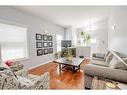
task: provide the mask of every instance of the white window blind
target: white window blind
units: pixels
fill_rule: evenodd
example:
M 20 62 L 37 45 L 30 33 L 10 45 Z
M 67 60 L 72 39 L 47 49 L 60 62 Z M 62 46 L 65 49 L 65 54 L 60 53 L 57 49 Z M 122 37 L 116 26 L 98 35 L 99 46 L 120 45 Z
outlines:
M 0 50 L 1 60 L 3 61 L 10 60 L 19 59 L 26 58 L 27 56 L 27 31 L 25 30 L 28 30 L 24 27 L 13 25 L 8 24 L 0 23 Z

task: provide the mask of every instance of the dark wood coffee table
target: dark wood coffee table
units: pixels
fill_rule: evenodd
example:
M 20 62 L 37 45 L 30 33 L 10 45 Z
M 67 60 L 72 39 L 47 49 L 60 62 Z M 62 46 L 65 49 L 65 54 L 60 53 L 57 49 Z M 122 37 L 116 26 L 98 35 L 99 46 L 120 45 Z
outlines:
M 66 58 L 62 58 L 60 59 L 54 61 L 54 62 L 59 64 L 59 71 L 62 72 L 60 71 L 65 71 L 69 70 L 73 72 L 74 73 L 78 71 L 79 70 L 80 72 L 80 67 L 81 63 L 85 60 L 81 58 L 72 58 L 72 60 L 67 60 Z

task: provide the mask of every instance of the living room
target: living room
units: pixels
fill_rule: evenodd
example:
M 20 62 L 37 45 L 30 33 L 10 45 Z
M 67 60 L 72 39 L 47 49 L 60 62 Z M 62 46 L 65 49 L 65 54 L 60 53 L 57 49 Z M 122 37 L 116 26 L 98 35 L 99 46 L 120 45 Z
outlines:
M 38 89 L 75 89 L 85 90 L 92 89 L 127 89 L 127 52 L 126 48 L 127 38 L 126 27 L 127 23 L 126 21 L 127 11 L 127 6 L 64 6 L 0 6 L 0 43 L 0 52 L 1 70 L 1 74 L 3 74 L 3 70 L 10 70 L 18 78 L 14 80 L 10 86 L 12 75 L 9 81 L 8 76 L 0 78 L 1 86 L 0 84 L 1 89 Z M 4 83 L 4 79 L 8 79 L 8 83 Z M 101 82 L 99 85 L 97 81 Z M 20 82 L 20 87 L 18 86 Z M 113 64 L 118 63 L 120 64 Z

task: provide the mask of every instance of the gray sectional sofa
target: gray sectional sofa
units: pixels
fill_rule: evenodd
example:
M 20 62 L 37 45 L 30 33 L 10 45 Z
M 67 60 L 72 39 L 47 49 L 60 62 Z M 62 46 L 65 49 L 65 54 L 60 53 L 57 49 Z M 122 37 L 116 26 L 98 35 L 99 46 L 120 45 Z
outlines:
M 124 55 L 120 53 L 113 51 L 109 51 L 108 53 L 104 54 L 93 54 L 93 56 L 89 64 L 86 64 L 84 68 L 84 75 L 85 73 L 84 79 L 84 83 L 85 89 L 90 89 L 91 87 L 92 81 L 94 76 L 96 76 L 104 78 L 113 80 L 125 83 L 127 83 L 127 56 Z

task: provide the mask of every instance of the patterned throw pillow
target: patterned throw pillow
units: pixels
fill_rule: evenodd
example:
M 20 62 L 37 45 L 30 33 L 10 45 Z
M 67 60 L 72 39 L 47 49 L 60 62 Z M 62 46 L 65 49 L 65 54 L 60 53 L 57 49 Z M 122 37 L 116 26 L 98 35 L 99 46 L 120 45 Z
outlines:
M 5 69 L 2 70 L 1 68 L 0 75 L 3 77 L 1 77 L 4 81 L 4 83 L 2 87 L 2 89 L 18 89 L 18 84 L 16 75 L 8 68 L 2 67 L 0 67 Z

